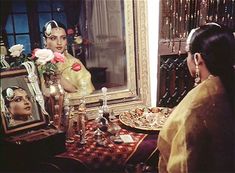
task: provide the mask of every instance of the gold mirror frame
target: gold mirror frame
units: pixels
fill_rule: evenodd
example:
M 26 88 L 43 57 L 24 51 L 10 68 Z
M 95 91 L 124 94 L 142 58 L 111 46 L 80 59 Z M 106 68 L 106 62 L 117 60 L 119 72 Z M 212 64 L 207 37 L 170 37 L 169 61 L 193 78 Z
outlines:
M 115 114 L 118 114 L 124 111 L 136 108 L 137 107 L 150 106 L 150 90 L 149 71 L 148 48 L 147 18 L 147 0 L 126 0 L 124 1 L 125 23 L 126 42 L 127 74 L 127 87 L 112 91 L 112 89 L 108 89 L 108 94 L 107 92 L 108 100 L 108 105 L 110 109 L 114 111 Z M 93 94 L 85 97 L 88 109 L 87 110 L 88 119 L 92 119 L 96 117 L 98 113 L 99 101 L 102 97 L 102 93 L 101 92 Z M 70 105 L 77 105 L 80 98 L 78 98 L 71 96 L 70 99 Z

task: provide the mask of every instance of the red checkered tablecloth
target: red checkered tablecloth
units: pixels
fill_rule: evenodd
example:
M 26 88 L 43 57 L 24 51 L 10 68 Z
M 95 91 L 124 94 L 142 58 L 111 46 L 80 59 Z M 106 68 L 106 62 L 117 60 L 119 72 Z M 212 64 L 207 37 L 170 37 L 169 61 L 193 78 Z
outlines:
M 149 142 L 149 135 L 142 133 L 136 133 L 132 131 L 129 131 L 123 128 L 120 130 L 120 134 L 129 134 L 135 141 L 131 143 L 125 143 L 117 144 L 110 140 L 110 134 L 107 133 L 105 137 L 107 143 L 105 147 L 103 146 L 97 146 L 96 141 L 94 135 L 94 131 L 96 130 L 96 126 L 93 121 L 89 121 L 86 126 L 87 131 L 86 134 L 86 144 L 82 146 L 82 147 L 78 145 L 79 141 L 79 137 L 74 136 L 75 142 L 71 143 L 66 143 L 67 151 L 61 154 L 57 155 L 57 157 L 68 158 L 76 160 L 85 165 L 88 169 L 93 170 L 120 170 L 124 168 L 126 164 L 131 160 L 133 160 L 132 156 L 134 155 L 137 158 L 141 158 L 137 161 L 143 161 L 149 157 L 156 149 L 156 145 L 157 135 L 154 135 L 154 139 Z M 144 140 L 147 144 L 145 145 Z M 147 141 L 144 139 L 148 139 Z

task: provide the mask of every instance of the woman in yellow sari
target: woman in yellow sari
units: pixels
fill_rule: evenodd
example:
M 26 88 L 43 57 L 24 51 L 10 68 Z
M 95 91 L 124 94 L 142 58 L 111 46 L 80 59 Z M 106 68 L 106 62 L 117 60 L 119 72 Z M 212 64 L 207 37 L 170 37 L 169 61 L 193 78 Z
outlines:
M 209 23 L 198 28 L 192 30 L 189 35 L 186 42 L 186 51 L 188 52 L 187 63 L 190 73 L 195 79 L 195 88 L 191 90 L 173 111 L 163 128 L 160 132 L 158 140 L 158 146 L 160 153 L 158 168 L 160 173 L 184 173 L 191 172 L 202 173 L 209 172 L 213 173 L 224 172 L 234 172 L 235 158 L 235 150 L 234 119 L 235 113 L 234 109 L 235 105 L 235 71 L 233 66 L 235 61 L 235 39 L 233 33 L 224 27 L 214 23 Z
M 56 64 L 58 68 L 58 69 L 61 73 L 61 77 L 60 82 L 64 90 L 68 93 L 72 93 L 77 95 L 78 96 L 82 96 L 87 95 L 93 92 L 94 91 L 94 87 L 91 81 L 91 77 L 90 73 L 85 67 L 80 60 L 74 57 L 67 52 L 67 38 L 66 29 L 64 25 L 62 23 L 52 20 L 48 22 L 44 26 L 43 30 L 43 34 L 44 44 L 45 48 L 51 49 L 53 52 L 57 52 L 63 54 L 65 58 L 64 62 L 59 62 Z M 74 63 L 78 63 L 81 65 L 81 69 L 78 72 L 71 69 L 71 68 Z M 42 80 L 42 86 L 46 86 L 44 84 L 44 80 Z

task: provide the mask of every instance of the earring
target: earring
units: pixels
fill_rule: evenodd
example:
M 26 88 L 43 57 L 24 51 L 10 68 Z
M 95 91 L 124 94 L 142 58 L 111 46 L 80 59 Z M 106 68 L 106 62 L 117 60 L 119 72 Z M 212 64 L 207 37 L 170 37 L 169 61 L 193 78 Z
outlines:
M 196 86 L 200 83 L 201 79 L 200 78 L 200 74 L 198 64 L 198 63 L 195 59 L 196 64 L 196 68 L 195 81 L 194 86 Z
M 43 39 L 43 45 L 45 49 L 47 46 L 46 38 L 44 36 Z
M 10 111 L 9 110 L 6 106 L 4 106 L 5 108 L 5 116 L 8 126 L 14 126 L 15 124 L 15 122 L 11 115 Z

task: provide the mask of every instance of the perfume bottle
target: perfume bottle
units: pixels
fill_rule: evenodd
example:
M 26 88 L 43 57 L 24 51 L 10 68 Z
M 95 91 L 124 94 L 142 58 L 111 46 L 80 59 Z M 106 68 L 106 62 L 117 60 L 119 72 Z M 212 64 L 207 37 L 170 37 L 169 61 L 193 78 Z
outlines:
M 107 103 L 107 88 L 106 87 L 102 87 L 101 91 L 102 89 L 103 99 L 103 103 L 102 107 L 103 111 L 103 117 L 105 117 L 108 121 L 109 119 L 109 109 Z
M 86 103 L 84 97 L 80 100 L 80 104 L 78 108 L 77 122 L 78 134 L 80 137 L 80 144 L 85 144 L 86 142 L 85 136 L 86 128 L 85 130 L 86 120 Z
M 95 118 L 96 126 L 96 130 L 94 131 L 94 135 L 96 142 L 96 143 L 100 145 L 100 143 L 102 143 L 104 131 L 103 133 L 102 129 L 102 125 L 103 127 L 102 120 L 103 119 L 104 119 L 103 115 L 103 111 L 101 107 L 98 109 L 98 115 L 96 119 Z

